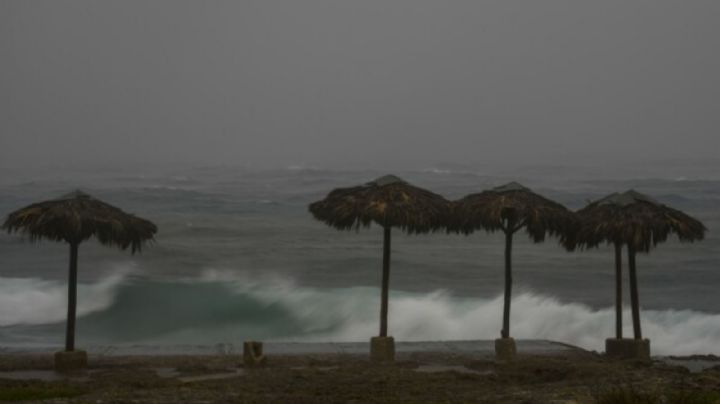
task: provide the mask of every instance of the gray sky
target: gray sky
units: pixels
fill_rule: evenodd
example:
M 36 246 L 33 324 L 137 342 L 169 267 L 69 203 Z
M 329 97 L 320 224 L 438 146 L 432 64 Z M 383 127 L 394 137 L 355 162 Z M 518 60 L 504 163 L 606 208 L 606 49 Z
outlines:
M 0 167 L 72 161 L 74 165 L 173 163 L 228 163 L 266 165 L 317 164 L 417 164 L 527 161 L 537 163 L 627 160 L 637 156 L 640 160 L 714 158 L 720 145 L 720 1 L 536 0 L 518 1 L 358 0 L 158 1 L 0 1 Z

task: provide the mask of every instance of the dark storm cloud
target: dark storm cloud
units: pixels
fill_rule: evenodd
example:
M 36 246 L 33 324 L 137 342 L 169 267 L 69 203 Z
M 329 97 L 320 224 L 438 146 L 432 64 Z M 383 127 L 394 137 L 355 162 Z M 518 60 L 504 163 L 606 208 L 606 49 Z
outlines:
M 423 164 L 427 162 L 529 161 L 538 162 L 628 159 L 713 158 L 720 143 L 720 1 L 472 1 L 388 0 L 226 1 L 0 1 L 0 166 L 72 161 L 78 164 L 165 162 L 278 164 L 311 163 L 336 165 L 357 162 Z

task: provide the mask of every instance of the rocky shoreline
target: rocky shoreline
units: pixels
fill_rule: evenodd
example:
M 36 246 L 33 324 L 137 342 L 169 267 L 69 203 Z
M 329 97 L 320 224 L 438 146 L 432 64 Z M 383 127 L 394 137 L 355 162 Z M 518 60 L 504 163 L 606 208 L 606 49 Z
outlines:
M 654 402 L 720 403 L 720 363 L 694 372 L 683 366 L 670 364 L 665 361 L 639 362 L 610 360 L 596 353 L 572 349 L 550 354 L 521 354 L 513 362 L 498 362 L 493 359 L 460 352 L 399 352 L 394 364 L 371 364 L 366 355 L 333 353 L 273 355 L 263 367 L 245 368 L 239 354 L 195 355 L 91 355 L 89 369 L 79 373 L 62 375 L 53 372 L 53 355 L 46 353 L 13 353 L 0 355 L 0 400 L 61 403 L 139 403 L 290 402 L 297 403 L 336 402 L 340 403 L 433 402 L 574 403 Z M 673 357 L 677 361 L 694 361 L 694 357 Z M 700 359 L 712 362 L 718 358 L 704 356 Z

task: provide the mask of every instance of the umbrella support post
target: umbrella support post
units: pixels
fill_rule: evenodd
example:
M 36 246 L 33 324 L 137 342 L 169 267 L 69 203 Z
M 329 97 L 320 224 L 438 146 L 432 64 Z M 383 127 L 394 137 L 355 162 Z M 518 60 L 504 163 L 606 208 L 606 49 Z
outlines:
M 615 277 L 616 283 L 616 292 L 615 290 L 616 298 L 616 339 L 623 339 L 622 330 L 623 325 L 622 318 L 622 245 L 618 243 L 615 243 L 615 257 L 616 273 Z
M 395 346 L 393 337 L 372 337 L 370 343 L 370 358 L 372 362 L 378 363 L 389 362 L 393 362 L 395 358 Z
M 388 321 L 389 289 L 390 256 L 391 236 L 391 227 L 384 227 L 383 248 L 383 267 L 382 278 L 381 295 L 380 332 L 379 337 L 387 337 Z
M 88 357 L 86 352 L 81 350 L 76 350 L 72 351 L 60 351 L 55 353 L 54 362 L 55 371 L 61 373 L 79 371 L 87 367 L 88 361 Z
M 76 316 L 77 294 L 77 274 L 78 252 L 79 243 L 75 242 L 70 242 L 70 249 L 69 273 L 68 282 L 68 302 L 67 309 L 66 332 L 65 352 L 75 352 L 75 330 Z
M 495 347 L 496 359 L 500 361 L 510 361 L 514 359 L 517 354 L 517 350 L 514 338 L 500 338 L 495 340 Z
M 266 364 L 267 358 L 263 353 L 263 346 L 262 342 L 256 341 L 245 341 L 243 344 L 243 362 L 246 367 L 254 367 L 261 366 Z
M 606 356 L 611 358 L 620 359 L 625 359 L 645 361 L 650 361 L 650 339 L 638 339 L 624 338 L 620 339 L 614 338 L 608 338 L 606 341 Z

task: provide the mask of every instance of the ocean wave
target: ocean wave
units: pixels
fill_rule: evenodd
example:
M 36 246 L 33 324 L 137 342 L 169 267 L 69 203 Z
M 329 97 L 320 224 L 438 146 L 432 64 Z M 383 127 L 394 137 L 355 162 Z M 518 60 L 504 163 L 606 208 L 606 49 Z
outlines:
M 46 324 L 65 320 L 67 313 L 67 286 L 65 282 L 45 280 L 37 278 L 0 278 L 0 326 Z M 126 277 L 132 271 L 129 267 L 117 270 L 97 283 L 78 285 L 78 298 L 77 315 L 82 316 L 107 309 L 114 301 L 114 294 L 123 283 Z
M 122 282 L 123 276 L 116 274 L 95 284 L 80 286 L 78 335 L 81 341 L 105 344 L 121 343 L 170 344 L 184 343 L 211 344 L 219 342 L 235 342 L 250 338 L 271 341 L 331 341 L 342 342 L 365 341 L 378 332 L 379 290 L 371 287 L 333 288 L 322 289 L 299 286 L 287 277 L 214 270 L 205 270 L 197 277 L 171 281 L 136 279 L 132 282 Z M 389 331 L 397 340 L 412 341 L 443 340 L 490 340 L 498 337 L 501 324 L 502 296 L 487 298 L 467 298 L 454 296 L 450 291 L 439 290 L 425 294 L 390 291 Z M 554 298 L 531 293 L 521 293 L 514 297 L 512 304 L 511 333 L 517 339 L 544 339 L 560 341 L 592 350 L 603 350 L 605 338 L 614 336 L 614 308 L 595 309 L 582 304 L 562 302 Z M 651 338 L 653 355 L 720 354 L 720 315 L 686 310 L 647 310 L 642 313 L 642 323 L 646 338 Z M 37 324 L 62 321 L 65 315 L 65 286 L 61 283 L 30 279 L 3 279 L 0 288 L 0 325 Z M 630 311 L 627 307 L 624 314 L 626 335 L 631 336 Z M 48 340 L 61 338 L 59 326 L 48 330 Z
M 456 172 L 455 171 L 448 169 L 444 169 L 433 167 L 429 167 L 431 168 L 427 168 L 420 170 L 420 171 L 424 173 L 428 173 L 441 175 L 446 174 L 453 174 Z

